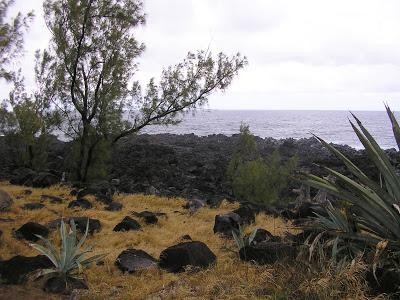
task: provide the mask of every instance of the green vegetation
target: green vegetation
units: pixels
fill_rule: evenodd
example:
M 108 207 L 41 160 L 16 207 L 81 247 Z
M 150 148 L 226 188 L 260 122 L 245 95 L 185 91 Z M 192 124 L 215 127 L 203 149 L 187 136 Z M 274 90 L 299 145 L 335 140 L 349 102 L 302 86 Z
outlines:
M 65 278 L 77 275 L 76 272 L 81 273 L 86 266 L 102 259 L 106 256 L 104 254 L 97 255 L 87 258 L 86 257 L 88 253 L 92 252 L 92 248 L 81 249 L 87 237 L 89 228 L 89 220 L 87 223 L 86 230 L 82 238 L 78 242 L 77 237 L 77 233 L 76 226 L 73 220 L 71 220 L 70 227 L 68 232 L 63 220 L 61 220 L 60 232 L 61 246 L 60 250 L 57 251 L 56 246 L 46 239 L 40 236 L 38 236 L 44 245 L 38 244 L 29 244 L 34 248 L 41 253 L 49 258 L 50 261 L 54 264 L 54 268 L 41 270 L 36 276 L 42 276 L 51 274 L 57 276 L 61 276 Z
M 400 211 L 398 199 L 400 199 L 400 179 L 388 156 L 379 146 L 375 140 L 357 117 L 353 115 L 358 127 L 350 120 L 351 126 L 364 146 L 367 154 L 381 174 L 381 182 L 376 182 L 369 178 L 355 165 L 338 150 L 319 138 L 320 142 L 343 162 L 351 173 L 351 178 L 326 167 L 327 172 L 336 178 L 335 183 L 319 177 L 311 175 L 307 176 L 306 183 L 316 188 L 325 190 L 346 202 L 347 209 L 343 210 L 332 206 L 328 208 L 328 217 L 317 216 L 317 228 L 320 232 L 313 242 L 311 250 L 315 249 L 316 243 L 323 240 L 325 247 L 332 249 L 332 257 L 337 258 L 354 257 L 362 254 L 373 264 L 374 268 L 388 264 L 396 269 L 399 261 L 400 239 Z M 387 112 L 392 124 L 396 141 L 400 142 L 400 128 L 392 111 L 386 106 Z
M 232 157 L 227 170 L 227 176 L 231 183 L 234 195 L 239 199 L 265 205 L 269 205 L 281 201 L 280 194 L 288 185 L 291 173 L 293 172 L 297 164 L 297 158 L 292 158 L 284 163 L 277 149 L 269 157 L 265 159 L 260 156 L 254 137 L 251 133 L 248 125 L 242 125 L 240 129 L 240 135 L 236 150 Z

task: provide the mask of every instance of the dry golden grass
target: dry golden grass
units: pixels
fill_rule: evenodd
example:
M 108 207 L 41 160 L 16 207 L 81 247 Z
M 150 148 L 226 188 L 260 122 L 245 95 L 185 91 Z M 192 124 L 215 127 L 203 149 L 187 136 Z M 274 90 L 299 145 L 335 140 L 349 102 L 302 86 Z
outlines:
M 0 255 L 2 259 L 7 259 L 15 255 L 34 255 L 38 254 L 29 245 L 12 237 L 12 229 L 16 229 L 30 220 L 43 224 L 60 217 L 83 216 L 99 219 L 102 225 L 101 231 L 88 238 L 87 244 L 94 245 L 97 253 L 108 253 L 104 265 L 91 267 L 84 273 L 91 289 L 80 293 L 81 299 L 331 299 L 350 298 L 364 299 L 364 285 L 360 278 L 363 268 L 359 263 L 337 275 L 329 271 L 317 272 L 309 270 L 300 263 L 285 265 L 257 266 L 239 261 L 236 247 L 233 241 L 223 239 L 213 233 L 214 218 L 216 214 L 227 212 L 238 206 L 225 202 L 217 209 L 204 208 L 192 215 L 182 207 L 184 200 L 140 195 L 118 195 L 115 199 L 124 205 L 123 210 L 119 212 L 109 212 L 104 210 L 103 205 L 92 201 L 94 208 L 89 210 L 71 210 L 66 208 L 69 201 L 74 199 L 69 194 L 70 190 L 66 187 L 59 186 L 48 189 L 32 189 L 32 195 L 24 195 L 25 188 L 0 182 L 0 188 L 11 194 L 15 201 L 11 212 L 0 214 L 0 218 L 14 218 L 15 222 L 6 223 L 0 222 L 0 227 L 4 233 L 0 241 Z M 172 274 L 162 270 L 155 269 L 133 274 L 124 274 L 115 267 L 114 262 L 120 252 L 131 247 L 141 249 L 157 258 L 162 250 L 178 242 L 181 236 L 189 234 L 193 240 L 204 241 L 217 256 L 217 264 L 209 269 L 197 272 L 188 271 L 181 274 Z M 167 213 L 167 218 L 161 217 L 156 225 L 143 225 L 142 231 L 122 232 L 112 232 L 113 227 L 132 211 L 139 212 L 143 210 Z M 285 231 L 295 231 L 281 219 L 261 214 L 257 216 L 256 223 L 245 231 L 249 231 L 254 227 L 265 228 L 275 235 L 283 235 Z M 62 204 L 51 204 L 45 200 L 46 208 L 34 211 L 27 211 L 20 208 L 24 203 L 40 201 L 41 194 L 60 196 L 67 201 Z M 57 233 L 52 233 L 50 239 L 56 239 Z

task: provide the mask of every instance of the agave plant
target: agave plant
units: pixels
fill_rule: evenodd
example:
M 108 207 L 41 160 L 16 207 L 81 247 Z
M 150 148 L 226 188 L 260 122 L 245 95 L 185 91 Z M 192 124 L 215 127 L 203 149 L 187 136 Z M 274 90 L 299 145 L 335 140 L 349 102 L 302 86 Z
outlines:
M 248 236 L 244 236 L 244 234 L 241 226 L 239 224 L 239 229 L 236 229 L 232 230 L 232 234 L 237 246 L 239 250 L 247 246 L 251 246 L 250 245 L 253 241 L 256 235 L 258 229 L 256 227 Z
M 60 230 L 61 246 L 58 251 L 57 248 L 54 244 L 47 239 L 37 235 L 39 239 L 43 242 L 43 245 L 39 244 L 29 244 L 43 255 L 47 256 L 54 266 L 53 268 L 40 270 L 36 275 L 38 277 L 46 275 L 62 276 L 63 278 L 72 277 L 82 272 L 85 267 L 92 263 L 100 260 L 104 258 L 106 254 L 95 255 L 90 257 L 86 257 L 88 253 L 92 252 L 92 248 L 81 249 L 87 237 L 89 228 L 89 219 L 87 223 L 85 232 L 81 239 L 78 242 L 75 222 L 71 218 L 69 231 L 66 226 L 63 220 L 61 220 Z
M 352 175 L 346 176 L 330 168 L 325 168 L 327 172 L 335 178 L 335 182 L 312 175 L 306 175 L 305 183 L 313 187 L 324 190 L 346 202 L 346 209 L 335 208 L 331 205 L 327 209 L 328 217 L 317 215 L 317 226 L 321 231 L 310 245 L 315 245 L 325 234 L 325 244 L 332 247 L 332 257 L 344 251 L 353 256 L 358 252 L 375 251 L 380 254 L 384 251 L 392 253 L 398 253 L 400 249 L 400 178 L 385 151 L 381 149 L 376 141 L 358 118 L 353 114 L 354 121 L 350 121 L 351 126 L 365 149 L 367 155 L 380 173 L 379 183 L 370 178 L 344 155 L 337 149 L 320 138 L 316 137 L 327 149 L 342 161 Z M 390 119 L 396 142 L 400 147 L 400 127 L 393 113 L 387 105 L 385 105 L 387 113 Z

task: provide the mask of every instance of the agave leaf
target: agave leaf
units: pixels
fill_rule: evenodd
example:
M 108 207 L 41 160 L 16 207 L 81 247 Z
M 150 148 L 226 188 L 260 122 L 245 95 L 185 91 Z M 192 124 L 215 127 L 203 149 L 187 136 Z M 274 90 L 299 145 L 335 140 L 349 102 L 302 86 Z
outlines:
M 257 233 L 258 229 L 259 228 L 255 228 L 251 233 L 248 238 L 248 245 L 250 245 L 253 241 Z
M 358 137 L 364 146 L 367 153 L 370 159 L 374 162 L 376 166 L 381 172 L 385 179 L 391 187 L 396 195 L 400 195 L 400 181 L 389 159 L 386 154 L 379 146 L 375 140 L 369 132 L 363 126 L 361 122 L 357 117 L 353 115 L 362 132 L 351 122 L 350 123 Z
M 58 270 L 60 266 L 59 264 L 59 261 L 55 258 L 49 249 L 39 244 L 31 243 L 29 245 L 44 255 L 49 258 L 49 259 Z
M 53 243 L 52 243 L 47 239 L 43 237 L 40 235 L 36 235 L 44 244 L 45 248 L 46 247 L 53 257 L 54 259 L 57 263 L 55 264 L 56 266 L 60 264 L 60 257 L 59 253 L 55 247 Z M 54 262 L 53 263 L 54 265 Z
M 106 254 L 98 254 L 100 255 L 95 255 L 80 262 L 80 263 L 82 266 L 86 266 L 94 262 L 96 262 L 102 259 L 108 255 Z
M 400 127 L 398 123 L 396 118 L 390 108 L 386 103 L 385 106 L 385 107 L 390 120 L 392 125 L 392 129 L 399 151 L 400 149 Z
M 232 235 L 236 243 L 238 248 L 241 249 L 244 247 L 244 243 L 243 238 L 240 233 L 240 230 L 239 233 L 236 229 L 232 230 Z
M 30 277 L 34 280 L 35 280 L 41 277 L 49 274 L 58 273 L 58 270 L 56 269 L 42 269 L 35 271 L 31 273 L 29 277 Z
M 66 260 L 67 242 L 67 234 L 65 224 L 63 219 L 61 219 L 60 231 L 61 243 L 60 262 L 60 269 L 63 270 L 65 269 Z

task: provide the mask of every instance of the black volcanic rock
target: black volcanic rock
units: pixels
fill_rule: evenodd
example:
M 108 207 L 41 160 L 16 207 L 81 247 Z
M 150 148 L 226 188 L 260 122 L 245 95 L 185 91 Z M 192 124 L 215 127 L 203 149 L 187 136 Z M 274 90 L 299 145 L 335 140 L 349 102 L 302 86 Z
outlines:
M 30 273 L 37 270 L 49 268 L 53 266 L 52 262 L 44 255 L 40 255 L 33 257 L 27 257 L 18 255 L 8 260 L 0 261 L 0 282 L 7 284 L 20 284 L 26 281 L 27 278 Z
M 141 225 L 135 220 L 128 216 L 126 216 L 123 220 L 114 227 L 113 231 L 117 232 L 120 231 L 141 230 Z
M 214 253 L 209 249 L 207 245 L 201 242 L 197 241 L 190 241 L 188 242 L 183 242 L 176 245 L 170 247 L 162 251 L 160 255 L 159 266 L 171 272 L 175 273 L 184 271 L 186 267 L 190 266 L 195 267 L 202 268 L 206 268 L 211 265 L 216 261 L 216 257 Z
M 83 198 L 80 199 L 71 201 L 68 206 L 68 208 L 75 208 L 90 209 L 92 208 L 92 204 L 87 200 Z
M 133 273 L 139 271 L 147 269 L 157 267 L 157 260 L 144 251 L 136 249 L 128 249 L 121 252 L 118 256 L 115 263 L 118 268 L 123 272 Z
M 95 232 L 99 232 L 101 229 L 101 224 L 99 220 L 85 217 L 71 217 L 69 218 L 65 218 L 64 221 L 65 223 L 70 224 L 70 221 L 73 219 L 77 228 L 77 230 L 81 233 L 85 233 L 88 220 L 89 220 L 89 224 L 88 233 L 90 234 L 94 234 Z M 49 229 L 53 230 L 57 229 L 60 225 L 61 223 L 61 219 L 57 219 L 48 223 L 47 226 Z
M 35 235 L 39 235 L 45 238 L 48 236 L 49 232 L 48 228 L 40 224 L 33 222 L 28 222 L 15 231 L 15 236 L 19 239 L 24 239 L 30 241 L 35 242 L 40 239 Z
M 41 203 L 27 203 L 22 206 L 22 209 L 29 210 L 36 210 L 41 209 L 45 207 L 45 205 Z

